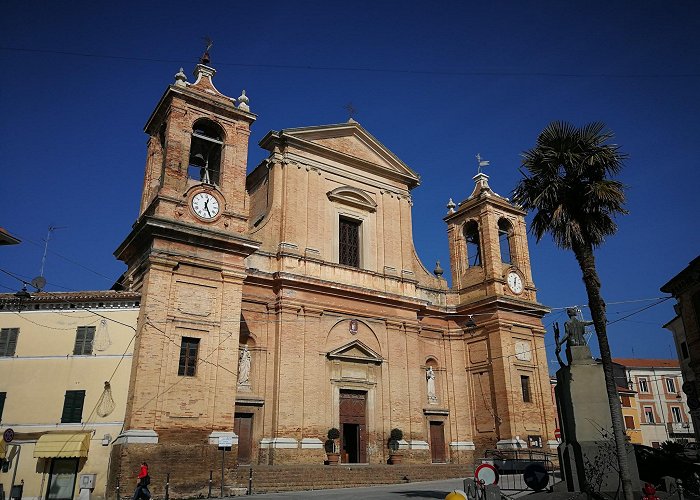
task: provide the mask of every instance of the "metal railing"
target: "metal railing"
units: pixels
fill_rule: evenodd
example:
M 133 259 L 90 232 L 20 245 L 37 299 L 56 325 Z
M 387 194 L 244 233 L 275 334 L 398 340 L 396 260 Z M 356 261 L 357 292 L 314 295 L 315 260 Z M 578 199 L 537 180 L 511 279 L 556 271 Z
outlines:
M 502 491 L 509 492 L 534 491 L 531 487 L 526 484 L 523 473 L 530 464 L 536 463 L 541 465 L 547 473 L 549 477 L 546 487 L 548 489 L 561 480 L 558 464 L 558 458 L 557 454 L 528 449 L 523 450 L 486 450 L 483 457 L 477 462 L 490 464 L 495 467 L 499 475 L 498 485 Z

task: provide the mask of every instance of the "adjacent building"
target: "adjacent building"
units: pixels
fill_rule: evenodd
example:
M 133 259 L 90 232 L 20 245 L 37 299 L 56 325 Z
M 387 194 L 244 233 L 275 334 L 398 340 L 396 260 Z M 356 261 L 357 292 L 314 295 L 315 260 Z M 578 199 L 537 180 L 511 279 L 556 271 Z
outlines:
M 682 373 L 683 381 L 682 390 L 687 396 L 688 404 L 694 425 L 696 439 L 700 440 L 698 424 L 700 423 L 700 388 L 697 383 L 700 379 L 700 257 L 696 257 L 690 264 L 667 283 L 661 287 L 661 291 L 672 294 L 677 301 L 674 307 L 676 316 L 663 326 L 673 333 L 678 358 Z
M 123 428 L 136 325 L 140 299 L 137 293 L 101 291 L 73 293 L 37 293 L 19 300 L 14 294 L 0 294 L 0 432 L 14 430 L 14 440 L 0 447 L 0 459 L 4 460 L 6 472 L 0 472 L 0 480 L 5 496 L 9 498 L 11 482 L 23 486 L 22 498 L 33 500 L 64 500 L 77 497 L 82 486 L 95 498 L 104 498 L 111 445 Z
M 636 391 L 636 403 L 640 420 L 639 425 L 641 432 L 641 444 L 657 447 L 666 440 L 694 439 L 694 427 L 691 420 L 686 398 L 681 389 L 682 381 L 679 363 L 673 359 L 649 359 L 613 358 L 614 362 L 617 366 L 616 375 L 618 386 L 625 390 L 620 392 L 624 407 L 631 408 L 635 402 L 632 393 Z M 634 415 L 631 409 L 625 417 L 625 423 L 628 430 L 637 423 L 626 417 Z

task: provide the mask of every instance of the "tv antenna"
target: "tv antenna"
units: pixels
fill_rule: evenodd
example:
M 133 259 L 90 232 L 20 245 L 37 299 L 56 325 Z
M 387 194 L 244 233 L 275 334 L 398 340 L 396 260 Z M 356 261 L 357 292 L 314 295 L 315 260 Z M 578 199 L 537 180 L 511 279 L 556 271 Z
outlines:
M 46 284 L 46 280 L 44 278 L 44 271 L 47 254 L 48 246 L 51 235 L 55 230 L 61 229 L 65 229 L 67 227 L 60 227 L 52 225 L 49 225 L 45 242 L 45 246 L 41 263 L 40 275 L 32 280 L 32 284 L 35 288 L 40 289 Z M 40 284 L 42 286 L 36 286 Z M 35 285 L 35 281 L 37 282 Z

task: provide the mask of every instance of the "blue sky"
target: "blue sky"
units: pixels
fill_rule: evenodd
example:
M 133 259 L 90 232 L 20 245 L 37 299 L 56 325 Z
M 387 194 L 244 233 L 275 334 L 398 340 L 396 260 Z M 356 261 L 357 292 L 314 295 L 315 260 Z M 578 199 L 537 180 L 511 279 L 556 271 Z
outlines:
M 579 125 L 592 121 L 606 122 L 629 159 L 620 178 L 627 187 L 629 215 L 619 219 L 619 231 L 596 254 L 611 322 L 652 304 L 661 286 L 699 254 L 700 236 L 697 229 L 700 143 L 700 98 L 700 3 L 682 0 L 673 2 L 455 2 L 127 2 L 12 2 L 4 6 L 0 27 L 0 59 L 5 74 L 0 89 L 1 225 L 23 240 L 22 245 L 1 248 L 0 268 L 29 280 L 39 274 L 47 228 L 54 225 L 45 268 L 49 291 L 107 289 L 125 268 L 111 255 L 136 219 L 144 167 L 146 137 L 141 128 L 180 65 L 190 75 L 207 35 L 215 41 L 211 54 L 217 88 L 234 98 L 245 88 L 258 119 L 252 130 L 249 165 L 252 169 L 265 155 L 256 144 L 269 130 L 344 122 L 349 118 L 344 106 L 352 102 L 358 121 L 422 177 L 422 185 L 414 191 L 414 236 L 418 254 L 430 270 L 438 259 L 447 270 L 449 261 L 444 221 L 447 199 L 462 200 L 471 192 L 477 152 L 492 163 L 487 170 L 493 190 L 507 197 L 519 179 L 520 152 L 533 146 L 538 133 L 551 120 L 567 120 Z M 539 301 L 554 308 L 587 303 L 576 259 L 546 238 L 541 243 L 529 242 Z M 661 326 L 674 316 L 671 300 L 610 325 L 609 332 L 614 357 L 672 357 L 671 334 Z M 21 285 L 14 279 L 0 272 L 0 291 L 14 291 Z M 543 320 L 550 333 L 552 321 L 564 322 L 565 314 L 557 308 Z

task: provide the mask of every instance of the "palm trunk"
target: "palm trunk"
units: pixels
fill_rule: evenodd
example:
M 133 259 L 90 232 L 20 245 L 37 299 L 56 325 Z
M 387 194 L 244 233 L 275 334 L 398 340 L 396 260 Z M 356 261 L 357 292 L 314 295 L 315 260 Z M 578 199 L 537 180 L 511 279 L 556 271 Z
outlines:
M 606 330 L 606 321 L 605 305 L 600 292 L 601 284 L 597 274 L 592 246 L 587 244 L 573 245 L 574 253 L 582 271 L 584 282 L 588 297 L 588 302 L 598 341 L 605 379 L 606 390 L 609 403 L 620 476 L 625 500 L 633 500 L 633 488 L 627 455 L 623 419 L 620 402 L 613 373 L 613 367 L 611 353 Z

